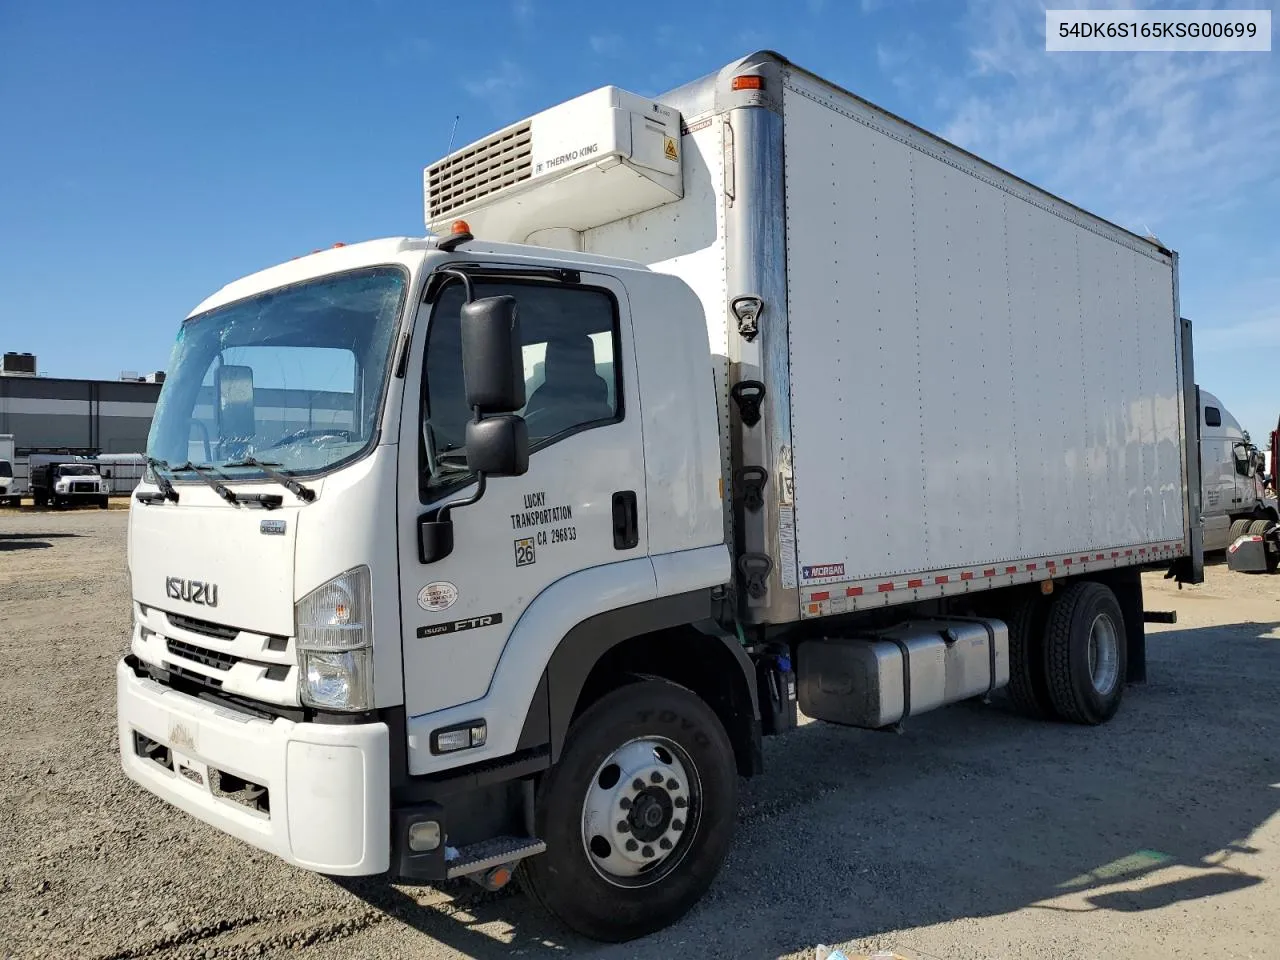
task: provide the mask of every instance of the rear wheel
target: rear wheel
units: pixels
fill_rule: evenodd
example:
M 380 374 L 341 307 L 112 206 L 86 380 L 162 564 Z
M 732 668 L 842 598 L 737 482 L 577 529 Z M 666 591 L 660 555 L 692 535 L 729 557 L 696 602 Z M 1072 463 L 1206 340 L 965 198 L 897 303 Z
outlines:
M 1265 519 L 1253 520 L 1249 525 L 1248 534 L 1252 536 L 1261 536 L 1265 531 L 1272 521 Z
M 1125 632 L 1122 612 L 1112 591 L 1103 584 L 1085 581 L 1070 585 L 1057 596 L 1050 606 L 1045 635 L 1045 664 L 1050 699 L 1057 714 L 1064 720 L 1090 725 L 1106 722 L 1116 713 L 1122 699 L 1127 665 Z
M 1229 532 L 1228 545 L 1233 544 L 1238 538 L 1247 534 L 1252 521 L 1246 517 L 1232 522 Z
M 622 942 L 659 930 L 681 917 L 700 899 L 715 878 L 729 846 L 736 816 L 737 777 L 731 744 L 715 713 L 693 693 L 664 681 L 643 681 L 612 691 L 587 709 L 571 727 L 561 760 L 544 776 L 536 796 L 537 833 L 547 844 L 547 851 L 520 864 L 521 882 L 534 898 L 573 930 L 596 940 Z
M 1044 664 L 1044 629 L 1046 605 L 1039 595 L 1029 595 L 1014 609 L 1009 622 L 1009 641 L 1010 675 L 1008 693 L 1012 704 L 1019 713 L 1035 719 L 1048 719 L 1054 714 L 1049 696 Z

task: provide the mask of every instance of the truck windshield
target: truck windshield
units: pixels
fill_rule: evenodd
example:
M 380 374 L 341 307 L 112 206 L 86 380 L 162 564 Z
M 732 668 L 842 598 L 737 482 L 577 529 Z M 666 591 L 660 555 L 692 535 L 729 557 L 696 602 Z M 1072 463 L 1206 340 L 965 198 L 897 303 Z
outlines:
M 6 460 L 0 460 L 0 477 L 8 478 L 13 476 L 13 471 L 11 463 Z
M 148 441 L 147 455 L 175 469 L 185 464 L 212 465 L 231 479 L 263 474 L 256 466 L 236 466 L 251 457 L 290 474 L 317 474 L 363 454 L 372 443 L 389 363 L 389 355 L 408 280 L 402 267 L 382 266 L 339 274 L 264 293 L 193 317 L 182 324 L 171 355 Z M 178 470 L 181 479 L 196 480 L 195 475 Z
M 97 476 L 97 470 L 96 466 L 85 464 L 63 464 L 56 469 L 59 476 Z

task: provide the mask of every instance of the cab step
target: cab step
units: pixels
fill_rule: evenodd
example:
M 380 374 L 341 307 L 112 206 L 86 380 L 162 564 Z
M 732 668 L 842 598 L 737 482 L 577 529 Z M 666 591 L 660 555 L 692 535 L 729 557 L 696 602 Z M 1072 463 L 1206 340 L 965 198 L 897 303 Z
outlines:
M 493 838 L 458 849 L 455 856 L 446 856 L 447 878 L 452 879 L 471 876 L 497 866 L 513 864 L 525 858 L 546 851 L 546 842 L 533 837 L 506 837 Z

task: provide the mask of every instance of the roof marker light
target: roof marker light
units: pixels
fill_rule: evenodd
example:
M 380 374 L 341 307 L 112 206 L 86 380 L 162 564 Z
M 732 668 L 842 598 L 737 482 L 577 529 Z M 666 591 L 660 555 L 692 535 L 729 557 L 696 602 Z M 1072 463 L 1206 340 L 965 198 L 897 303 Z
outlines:
M 474 239 L 469 226 L 465 220 L 455 220 L 451 225 L 449 236 L 441 239 L 438 243 L 438 248 L 446 252 L 451 252 L 459 246 Z

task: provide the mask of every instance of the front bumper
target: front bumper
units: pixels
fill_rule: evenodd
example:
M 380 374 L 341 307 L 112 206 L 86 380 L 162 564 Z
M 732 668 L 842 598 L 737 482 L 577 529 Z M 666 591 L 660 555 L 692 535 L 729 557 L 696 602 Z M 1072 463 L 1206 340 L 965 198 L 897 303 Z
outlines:
M 349 724 L 296 723 L 283 718 L 259 719 L 181 693 L 135 673 L 127 658 L 117 664 L 117 712 L 121 760 L 125 774 L 151 792 L 202 821 L 301 868 L 332 875 L 383 874 L 389 867 L 391 834 L 390 823 L 389 731 L 385 723 Z

